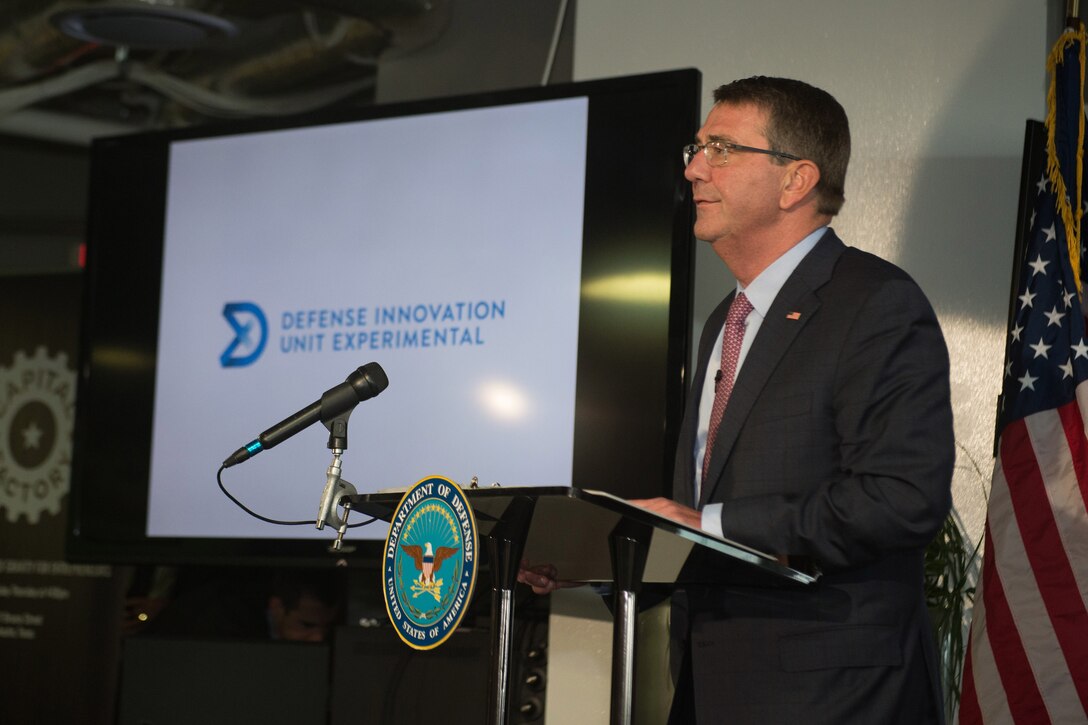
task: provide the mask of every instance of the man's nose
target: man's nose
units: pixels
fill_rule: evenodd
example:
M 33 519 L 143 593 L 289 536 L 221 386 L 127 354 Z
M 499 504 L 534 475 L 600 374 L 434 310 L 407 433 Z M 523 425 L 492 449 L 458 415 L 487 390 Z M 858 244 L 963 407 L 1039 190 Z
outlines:
M 704 154 L 700 151 L 693 156 L 691 162 L 684 168 L 684 178 L 690 182 L 694 182 L 697 180 L 706 180 L 709 167 L 706 162 Z

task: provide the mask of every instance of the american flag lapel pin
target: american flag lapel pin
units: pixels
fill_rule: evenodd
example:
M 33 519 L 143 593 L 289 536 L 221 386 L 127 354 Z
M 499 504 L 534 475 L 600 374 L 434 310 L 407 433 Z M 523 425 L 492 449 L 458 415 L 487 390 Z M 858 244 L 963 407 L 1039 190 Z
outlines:
M 786 319 L 795 321 L 800 319 L 801 315 L 800 311 L 793 311 L 786 314 Z

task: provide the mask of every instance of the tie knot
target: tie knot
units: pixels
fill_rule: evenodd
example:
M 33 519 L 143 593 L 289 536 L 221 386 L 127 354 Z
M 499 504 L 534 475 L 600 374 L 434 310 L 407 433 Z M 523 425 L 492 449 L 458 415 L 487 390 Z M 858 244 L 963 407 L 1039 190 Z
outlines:
M 742 325 L 750 312 L 754 309 L 751 303 L 743 292 L 739 292 L 733 301 L 727 314 L 726 325 L 731 327 L 735 326 Z

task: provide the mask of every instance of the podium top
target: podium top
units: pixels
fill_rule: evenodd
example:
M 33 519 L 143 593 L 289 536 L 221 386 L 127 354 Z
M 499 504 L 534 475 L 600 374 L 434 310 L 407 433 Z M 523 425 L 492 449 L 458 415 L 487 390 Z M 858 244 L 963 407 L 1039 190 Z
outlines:
M 696 559 L 709 562 L 714 575 L 706 581 L 720 582 L 723 570 L 728 581 L 730 571 L 740 580 L 756 575 L 765 583 L 813 584 L 815 576 L 783 565 L 774 556 L 685 525 L 634 505 L 609 493 L 572 487 L 494 487 L 464 490 L 475 511 L 479 533 L 486 536 L 506 515 L 515 501 L 531 504 L 532 513 L 525 539 L 524 558 L 531 563 L 549 563 L 555 566 L 563 580 L 575 582 L 603 582 L 612 580 L 609 534 L 624 521 L 645 527 L 652 533 L 643 582 L 663 584 L 703 582 L 699 573 L 707 568 L 690 564 Z M 354 510 L 388 520 L 404 492 L 388 492 L 349 497 Z

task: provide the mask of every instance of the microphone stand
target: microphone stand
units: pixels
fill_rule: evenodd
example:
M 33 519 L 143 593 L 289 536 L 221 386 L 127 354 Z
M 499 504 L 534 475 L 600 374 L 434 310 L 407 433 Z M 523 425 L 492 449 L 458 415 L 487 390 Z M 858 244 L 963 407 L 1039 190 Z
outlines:
M 333 551 L 339 551 L 347 528 L 347 521 L 351 507 L 350 500 L 343 502 L 344 516 L 340 516 L 337 509 L 337 504 L 344 496 L 357 496 L 357 490 L 352 484 L 340 478 L 342 449 L 334 448 L 332 461 L 326 472 L 327 478 L 325 487 L 323 491 L 316 522 L 316 528 L 321 531 L 327 523 L 337 528 L 337 537 L 332 546 Z
M 347 521 L 351 508 L 350 501 L 344 501 L 344 514 L 341 518 L 336 505 L 346 496 L 357 496 L 357 490 L 352 484 L 341 479 L 341 456 L 348 446 L 347 437 L 347 428 L 348 420 L 355 405 L 344 405 L 340 397 L 355 395 L 350 389 L 338 391 L 334 388 L 323 395 L 321 401 L 321 421 L 330 431 L 328 448 L 332 450 L 333 458 L 326 472 L 326 484 L 323 491 L 316 521 L 316 528 L 321 531 L 327 524 L 337 528 L 337 537 L 332 546 L 332 551 L 340 551 L 347 528 Z M 330 417 L 326 417 L 325 410 L 335 410 L 346 411 Z

